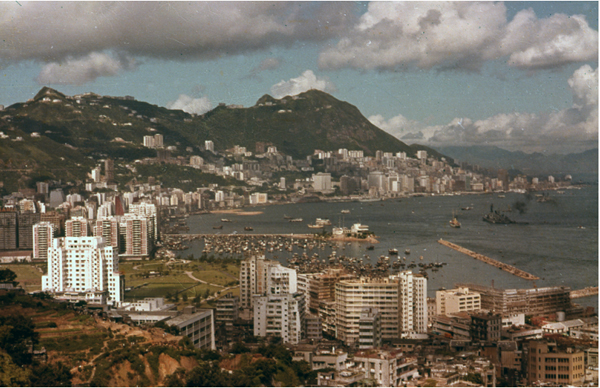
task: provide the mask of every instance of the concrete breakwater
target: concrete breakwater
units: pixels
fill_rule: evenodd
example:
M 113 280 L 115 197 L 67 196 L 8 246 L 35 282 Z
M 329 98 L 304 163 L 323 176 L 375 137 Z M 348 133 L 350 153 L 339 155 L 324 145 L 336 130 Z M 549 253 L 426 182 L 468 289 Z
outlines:
M 536 280 L 540 278 L 515 267 L 501 262 L 488 257 L 477 253 L 467 249 L 458 245 L 442 239 L 439 239 L 438 243 L 465 254 L 483 262 L 501 269 L 521 278 L 528 280 Z
M 587 287 L 583 289 L 577 290 L 571 290 L 570 295 L 571 299 L 581 298 L 594 295 L 598 295 L 598 286 L 594 286 L 596 287 Z

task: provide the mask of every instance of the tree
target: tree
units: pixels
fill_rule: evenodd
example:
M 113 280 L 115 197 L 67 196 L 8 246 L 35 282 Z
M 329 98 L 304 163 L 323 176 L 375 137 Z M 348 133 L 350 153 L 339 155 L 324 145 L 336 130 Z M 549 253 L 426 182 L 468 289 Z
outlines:
M 5 269 L 0 269 L 0 283 L 11 283 L 15 286 L 19 283 L 15 281 L 17 277 L 16 273 L 11 270 L 7 268 Z
M 14 363 L 11 357 L 6 353 L 0 350 L 0 386 L 5 387 L 11 387 L 30 386 L 30 382 L 27 370 L 21 368 Z
M 38 387 L 68 387 L 72 386 L 71 379 L 72 379 L 72 375 L 68 367 L 60 362 L 56 364 L 46 364 L 40 365 L 34 368 L 30 379 L 31 381 L 31 386 Z
M 186 377 L 186 386 L 191 387 L 221 387 L 230 385 L 226 375 L 221 370 L 217 365 L 203 361 L 201 364 L 190 371 Z
M 32 320 L 21 315 L 15 316 L 0 317 L 0 348 L 4 349 L 11 357 L 14 362 L 18 365 L 26 365 L 31 364 L 32 358 L 28 348 L 38 343 L 39 334 L 34 331 L 35 326 Z

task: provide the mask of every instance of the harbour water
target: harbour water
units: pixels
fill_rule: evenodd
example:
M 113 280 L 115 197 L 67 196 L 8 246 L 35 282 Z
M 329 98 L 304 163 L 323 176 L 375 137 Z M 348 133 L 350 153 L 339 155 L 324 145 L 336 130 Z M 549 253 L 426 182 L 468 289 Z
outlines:
M 314 233 L 318 230 L 308 228 L 307 224 L 313 224 L 316 218 L 329 218 L 334 226 L 340 225 L 348 227 L 357 222 L 368 225 L 379 241 L 372 250 L 367 250 L 369 243 L 358 242 L 334 243 L 317 252 L 322 259 L 335 251 L 338 256 L 360 257 L 374 264 L 381 255 L 389 256 L 388 249 L 399 249 L 399 256 L 418 263 L 442 262 L 448 263 L 437 272 L 429 272 L 428 295 L 433 296 L 440 287 L 450 288 L 459 282 L 475 283 L 500 288 L 526 288 L 564 285 L 576 289 L 598 285 L 598 186 L 591 185 L 576 189 L 548 192 L 552 200 L 539 203 L 534 196 L 515 193 L 417 197 L 394 199 L 376 202 L 309 203 L 262 206 L 246 209 L 262 213 L 257 215 L 207 214 L 188 217 L 189 233 L 194 234 L 265 234 Z M 540 277 L 535 284 L 448 248 L 436 242 L 441 238 L 513 266 Z M 481 218 L 490 211 L 491 204 L 499 211 L 512 210 L 505 215 L 520 223 L 504 225 L 486 223 Z M 180 252 L 181 256 L 202 255 L 203 245 L 201 239 L 192 242 L 188 250 Z M 285 265 L 293 252 L 276 251 L 266 255 L 281 261 Z M 598 307 L 597 295 L 576 300 L 580 305 Z M 449 222 L 454 214 L 459 221 L 461 228 L 451 228 Z M 303 222 L 290 222 L 285 217 L 303 218 Z M 302 253 L 302 248 L 296 248 L 294 252 Z M 225 217 L 232 222 L 220 222 Z M 245 231 L 244 227 L 251 227 L 253 231 Z M 218 231 L 212 227 L 223 225 Z M 403 253 L 410 248 L 410 254 Z

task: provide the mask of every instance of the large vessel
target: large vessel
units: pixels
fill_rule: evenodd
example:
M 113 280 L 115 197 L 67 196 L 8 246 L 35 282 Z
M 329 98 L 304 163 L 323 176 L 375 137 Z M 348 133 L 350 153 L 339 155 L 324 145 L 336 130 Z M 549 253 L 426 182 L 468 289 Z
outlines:
M 497 211 L 494 211 L 493 207 L 493 203 L 490 207 L 490 213 L 489 213 L 483 217 L 483 220 L 489 223 L 496 224 L 510 224 L 517 223 L 503 214 Z
M 331 225 L 331 221 L 328 219 L 317 218 L 315 222 L 315 224 L 308 224 L 308 227 L 313 229 L 322 228 L 326 226 L 330 226 Z

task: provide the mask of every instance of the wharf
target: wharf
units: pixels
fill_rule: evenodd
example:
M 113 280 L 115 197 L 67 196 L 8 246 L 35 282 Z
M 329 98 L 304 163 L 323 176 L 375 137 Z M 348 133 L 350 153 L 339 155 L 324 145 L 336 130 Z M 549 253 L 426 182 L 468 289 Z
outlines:
M 521 278 L 528 280 L 536 280 L 540 278 L 528 273 L 515 267 L 501 262 L 488 257 L 469 250 L 456 244 L 440 239 L 438 243 L 460 252 L 491 265 L 501 269 Z
M 574 299 L 581 298 L 594 295 L 598 295 L 598 286 L 594 287 L 587 287 L 583 289 L 570 291 L 570 295 L 571 299 Z

